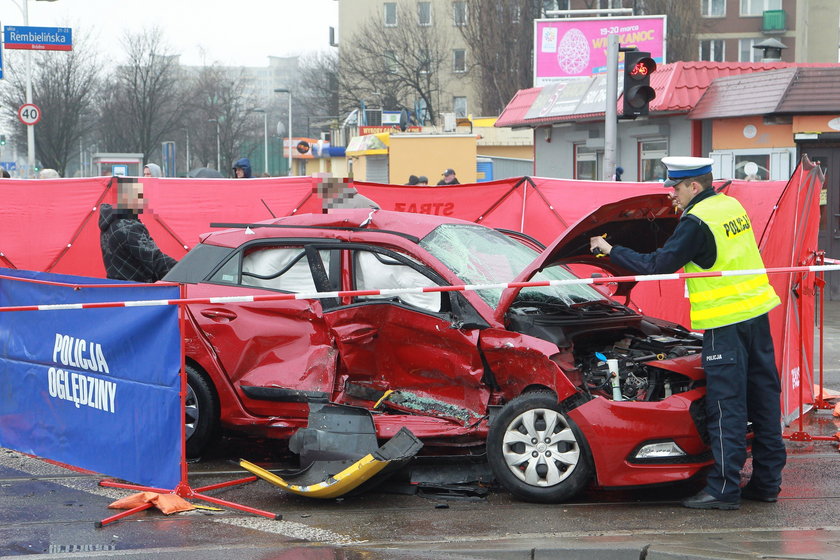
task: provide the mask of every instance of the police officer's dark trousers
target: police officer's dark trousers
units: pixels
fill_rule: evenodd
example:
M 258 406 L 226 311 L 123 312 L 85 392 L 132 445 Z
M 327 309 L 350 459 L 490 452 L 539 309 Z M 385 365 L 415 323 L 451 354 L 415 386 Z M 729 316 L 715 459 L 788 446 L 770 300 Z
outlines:
M 705 491 L 721 500 L 734 501 L 740 498 L 740 471 L 746 460 L 746 440 L 747 420 L 751 421 L 754 437 L 752 444 L 753 470 L 751 486 L 760 493 L 777 494 L 781 483 L 781 473 L 786 460 L 785 446 L 781 435 L 780 382 L 776 366 L 768 316 L 764 314 L 755 318 L 731 325 L 707 330 L 704 335 L 703 348 L 703 362 L 707 380 L 707 393 L 706 408 L 710 443 L 715 463 L 707 477 Z

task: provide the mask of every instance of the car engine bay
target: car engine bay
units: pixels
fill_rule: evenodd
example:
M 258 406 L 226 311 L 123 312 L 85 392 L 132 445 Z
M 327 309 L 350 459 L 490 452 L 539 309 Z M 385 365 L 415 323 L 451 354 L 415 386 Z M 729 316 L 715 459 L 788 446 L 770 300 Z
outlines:
M 565 364 L 574 363 L 573 369 L 564 368 L 565 373 L 573 383 L 590 396 L 598 396 L 617 401 L 659 401 L 677 393 L 688 391 L 703 384 L 703 380 L 679 373 L 680 369 L 696 366 L 675 366 L 665 362 L 678 358 L 701 354 L 703 335 L 686 330 L 678 325 L 662 322 L 639 315 L 624 306 L 608 299 L 582 304 L 565 305 L 547 302 L 519 301 L 509 311 L 507 319 L 511 330 L 553 342 L 565 353 L 571 353 L 572 359 L 557 360 Z

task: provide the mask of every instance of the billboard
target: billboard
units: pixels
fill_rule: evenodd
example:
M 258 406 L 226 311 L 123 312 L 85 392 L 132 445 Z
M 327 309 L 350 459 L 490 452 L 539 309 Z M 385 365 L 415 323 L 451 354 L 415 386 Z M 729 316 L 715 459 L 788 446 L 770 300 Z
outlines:
M 606 72 L 607 60 L 607 41 L 610 34 L 618 35 L 620 47 L 636 47 L 642 51 L 650 52 L 653 59 L 659 64 L 665 64 L 665 48 L 666 16 L 646 16 L 551 19 L 535 20 L 534 71 L 534 87 L 575 78 L 584 78 Z M 623 62 L 623 53 L 619 53 L 619 69 Z

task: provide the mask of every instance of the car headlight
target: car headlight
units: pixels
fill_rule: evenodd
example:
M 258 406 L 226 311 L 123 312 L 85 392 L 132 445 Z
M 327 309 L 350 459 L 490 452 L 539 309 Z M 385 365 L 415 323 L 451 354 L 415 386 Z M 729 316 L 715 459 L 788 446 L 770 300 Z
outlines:
M 674 457 L 684 456 L 687 454 L 675 442 L 670 441 L 668 442 L 661 442 L 648 444 L 641 447 L 635 455 L 635 459 L 650 459 Z

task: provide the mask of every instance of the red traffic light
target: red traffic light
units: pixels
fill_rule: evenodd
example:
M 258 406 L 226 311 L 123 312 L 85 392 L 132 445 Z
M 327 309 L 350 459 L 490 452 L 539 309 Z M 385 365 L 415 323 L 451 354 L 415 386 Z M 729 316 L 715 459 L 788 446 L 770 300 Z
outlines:
M 649 104 L 656 96 L 656 92 L 650 85 L 651 74 L 656 70 L 656 64 L 649 52 L 633 50 L 625 52 L 624 69 L 623 100 L 623 110 L 621 118 L 630 119 L 649 114 Z
M 635 80 L 643 80 L 656 70 L 656 62 L 651 58 L 642 58 L 635 63 L 626 74 Z

